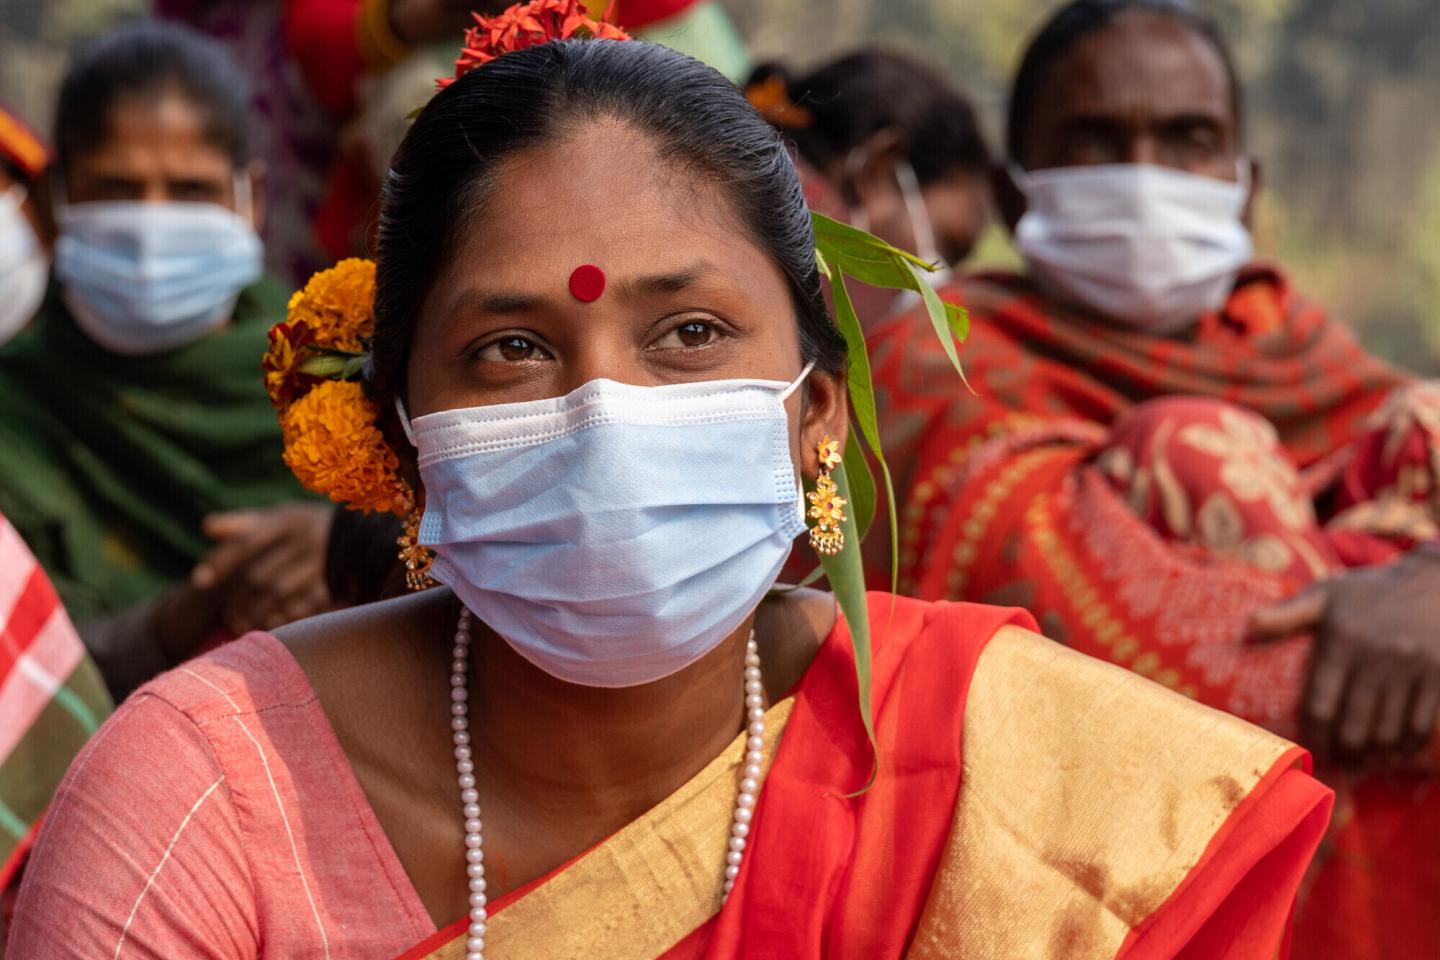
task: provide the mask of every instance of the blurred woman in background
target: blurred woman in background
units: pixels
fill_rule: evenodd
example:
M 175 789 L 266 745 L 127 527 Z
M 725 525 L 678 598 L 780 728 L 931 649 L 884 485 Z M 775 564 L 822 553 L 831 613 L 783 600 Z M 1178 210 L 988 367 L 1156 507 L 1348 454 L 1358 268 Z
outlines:
M 825 63 L 798 77 L 777 63 L 757 67 L 744 88 L 748 99 L 798 150 L 797 162 L 808 201 L 814 210 L 870 232 L 893 245 L 949 269 L 967 259 L 988 220 L 990 158 L 970 101 L 935 70 L 907 56 L 878 49 L 862 49 Z M 856 310 L 867 327 L 882 320 L 897 306 L 893 291 L 857 290 Z
M 221 635 L 311 614 L 329 603 L 321 573 L 330 509 L 296 501 L 301 492 L 281 461 L 282 441 L 256 369 L 269 326 L 284 314 L 284 292 L 261 274 L 260 170 L 249 162 L 247 85 L 222 48 L 177 26 L 138 22 L 99 39 L 78 53 L 61 88 L 57 113 L 55 283 L 32 327 L 0 352 L 0 508 L 35 553 L 77 621 L 116 698 Z

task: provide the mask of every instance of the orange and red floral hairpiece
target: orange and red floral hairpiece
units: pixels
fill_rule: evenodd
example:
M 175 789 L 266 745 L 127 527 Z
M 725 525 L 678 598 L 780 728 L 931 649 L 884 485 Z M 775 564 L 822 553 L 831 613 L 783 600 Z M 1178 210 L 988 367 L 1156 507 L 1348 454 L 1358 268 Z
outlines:
M 503 55 L 555 40 L 583 37 L 617 40 L 632 39 L 624 30 L 613 24 L 591 18 L 582 0 L 529 0 L 531 2 L 514 4 L 499 15 L 487 17 L 472 13 L 477 25 L 467 29 L 454 75 L 437 79 L 437 86 L 443 89 L 467 73 Z
M 405 516 L 417 507 L 415 495 L 399 472 L 400 461 L 378 425 L 381 410 L 365 395 L 360 379 L 374 331 L 374 262 L 351 258 L 316 274 L 289 302 L 286 320 L 271 329 L 269 347 L 262 363 L 267 390 L 281 422 L 285 461 L 305 487 L 362 512 L 381 511 Z M 475 16 L 476 25 L 467 30 L 454 75 L 436 80 L 440 88 L 505 54 L 554 40 L 580 37 L 625 40 L 630 37 L 615 25 L 589 17 L 581 0 L 529 0 L 492 17 Z M 580 268 L 570 284 L 578 299 L 589 302 L 604 290 L 604 275 L 594 266 Z

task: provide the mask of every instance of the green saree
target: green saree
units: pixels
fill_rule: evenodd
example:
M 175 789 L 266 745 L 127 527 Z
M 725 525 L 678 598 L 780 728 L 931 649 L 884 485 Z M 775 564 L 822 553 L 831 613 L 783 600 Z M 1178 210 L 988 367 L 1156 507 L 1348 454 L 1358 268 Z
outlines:
M 212 512 L 264 506 L 298 498 L 303 493 L 282 460 L 281 434 L 264 389 L 260 368 L 270 326 L 285 316 L 286 294 L 268 277 L 242 292 L 230 326 L 188 346 L 151 356 L 126 357 L 101 349 L 77 328 L 53 289 L 34 325 L 0 351 L 0 507 L 40 561 L 76 620 L 109 613 L 149 599 L 168 583 L 186 576 L 210 545 L 200 530 L 201 520 Z

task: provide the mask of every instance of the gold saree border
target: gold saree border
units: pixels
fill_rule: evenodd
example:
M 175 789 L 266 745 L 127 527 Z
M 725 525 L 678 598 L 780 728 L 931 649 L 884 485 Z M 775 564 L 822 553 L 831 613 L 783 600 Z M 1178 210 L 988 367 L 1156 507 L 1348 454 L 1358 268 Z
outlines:
M 566 960 L 603 956 L 610 960 L 654 960 L 716 915 L 723 903 L 723 873 L 746 732 L 740 735 L 698 774 L 645 815 L 625 827 L 551 879 L 487 920 L 486 958 L 540 958 Z M 795 702 L 792 696 L 775 704 L 766 712 L 765 767 L 767 772 Z M 464 960 L 464 934 L 427 956 L 426 960 Z
M 908 956 L 914 960 L 963 956 L 968 960 L 1115 958 L 1130 931 L 1161 907 L 1200 862 L 1214 834 L 1292 745 L 1233 716 L 1210 710 L 1119 667 L 1084 656 L 1030 631 L 1008 625 L 997 632 L 981 655 L 968 694 L 963 727 L 963 778 L 947 848 Z

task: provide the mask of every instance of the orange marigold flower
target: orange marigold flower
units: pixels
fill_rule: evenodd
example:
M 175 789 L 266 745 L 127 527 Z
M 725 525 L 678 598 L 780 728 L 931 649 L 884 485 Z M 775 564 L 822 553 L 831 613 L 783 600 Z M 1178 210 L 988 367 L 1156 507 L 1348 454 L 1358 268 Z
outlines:
M 290 298 L 286 319 L 290 325 L 303 324 L 312 332 L 314 346 L 357 352 L 363 352 L 374 328 L 375 264 L 370 260 L 351 258 L 339 262 L 334 267 L 316 273 L 304 287 Z
M 272 403 L 278 411 L 285 408 L 319 379 L 299 371 L 299 365 L 304 358 L 306 347 L 315 340 L 313 334 L 305 322 L 285 322 L 274 325 L 269 332 L 269 347 L 262 361 L 266 388 Z
M 280 417 L 285 444 L 284 460 L 305 487 L 361 512 L 402 512 L 407 489 L 399 477 L 399 462 L 377 425 L 379 408 L 365 396 L 358 382 L 323 380 L 294 402 Z
M 454 75 L 436 79 L 437 86 L 443 89 L 465 74 L 507 53 L 518 51 L 554 40 L 581 37 L 616 40 L 629 40 L 629 35 L 618 26 L 588 17 L 582 0 L 531 0 L 515 4 L 496 16 L 486 17 L 475 14 L 476 26 L 467 29 Z

